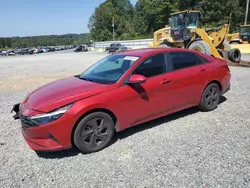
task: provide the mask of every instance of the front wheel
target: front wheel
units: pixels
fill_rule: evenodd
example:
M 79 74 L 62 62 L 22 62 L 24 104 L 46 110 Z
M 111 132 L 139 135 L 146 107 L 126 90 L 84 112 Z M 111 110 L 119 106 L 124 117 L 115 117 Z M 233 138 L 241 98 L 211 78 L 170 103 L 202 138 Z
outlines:
M 220 88 L 219 88 L 218 84 L 214 83 L 212 83 L 207 86 L 202 95 L 199 106 L 199 109 L 203 111 L 211 111 L 217 108 L 217 106 L 218 106 L 221 94 Z
M 101 112 L 95 112 L 88 115 L 81 120 L 78 124 L 75 130 L 74 135 L 74 142 L 76 146 L 81 152 L 86 154 L 99 151 L 106 147 L 111 142 L 114 132 L 114 124 L 113 120 L 107 113 Z

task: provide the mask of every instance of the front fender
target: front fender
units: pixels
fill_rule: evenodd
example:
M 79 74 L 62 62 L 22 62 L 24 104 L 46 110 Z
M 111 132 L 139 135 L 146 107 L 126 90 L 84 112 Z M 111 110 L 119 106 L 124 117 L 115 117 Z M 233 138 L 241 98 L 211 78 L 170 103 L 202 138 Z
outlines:
M 116 130 L 119 130 L 119 125 L 118 120 L 119 118 L 116 112 L 115 112 L 108 106 L 103 103 L 88 104 L 87 101 L 83 101 L 85 100 L 81 101 L 80 101 L 75 104 L 74 109 L 75 109 L 77 113 L 74 115 L 76 115 L 75 124 L 82 118 L 91 112 L 100 110 L 101 111 L 107 111 L 114 115 L 116 117 L 117 121 L 115 127 Z

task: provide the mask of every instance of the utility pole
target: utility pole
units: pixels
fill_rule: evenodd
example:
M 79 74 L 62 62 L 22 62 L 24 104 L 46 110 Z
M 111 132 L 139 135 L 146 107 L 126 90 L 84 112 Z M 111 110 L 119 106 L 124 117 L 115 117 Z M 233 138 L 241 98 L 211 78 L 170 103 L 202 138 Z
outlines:
M 231 22 L 232 12 L 230 12 L 229 21 L 229 28 L 228 31 L 229 29 L 228 33 L 230 30 Z
M 249 0 L 247 0 L 246 9 L 245 18 L 244 25 L 248 24 L 247 23 L 248 12 L 249 6 Z
M 114 23 L 114 16 L 112 20 L 113 33 L 113 40 L 115 40 L 115 36 Z

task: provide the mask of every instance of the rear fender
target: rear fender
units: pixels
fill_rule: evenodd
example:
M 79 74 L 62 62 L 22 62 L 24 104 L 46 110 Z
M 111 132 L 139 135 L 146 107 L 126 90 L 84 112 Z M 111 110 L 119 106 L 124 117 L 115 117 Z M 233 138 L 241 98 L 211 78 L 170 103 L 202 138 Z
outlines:
M 210 73 L 210 78 L 209 82 L 215 81 L 219 82 L 222 88 L 222 93 L 224 93 L 224 91 L 230 87 L 231 73 L 226 60 L 217 59 L 215 58 L 216 59 L 212 62 L 214 65 L 212 71 Z

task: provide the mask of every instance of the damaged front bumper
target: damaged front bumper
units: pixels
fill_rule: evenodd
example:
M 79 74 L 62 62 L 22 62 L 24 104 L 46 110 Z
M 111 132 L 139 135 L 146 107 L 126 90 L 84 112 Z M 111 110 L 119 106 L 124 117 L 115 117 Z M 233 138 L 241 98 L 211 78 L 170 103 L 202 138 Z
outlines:
M 13 107 L 11 111 L 11 113 L 13 112 L 17 113 L 13 116 L 14 120 L 20 119 L 20 115 L 19 111 L 20 103 L 13 105 Z
M 73 124 L 72 122 L 68 123 L 64 120 L 63 119 L 56 122 L 54 122 L 40 126 L 34 125 L 32 121 L 26 116 L 22 115 L 22 113 L 20 113 L 20 103 L 17 104 L 13 105 L 13 107 L 11 111 L 11 113 L 15 113 L 14 117 L 13 115 L 14 120 L 18 120 L 19 118 L 21 125 L 21 131 L 24 138 L 29 147 L 33 150 L 38 151 L 58 151 L 71 148 L 72 147 L 70 138 L 70 134 L 66 131 L 62 134 L 61 128 L 65 123 L 70 125 Z M 68 138 L 69 139 L 65 139 L 65 134 Z

